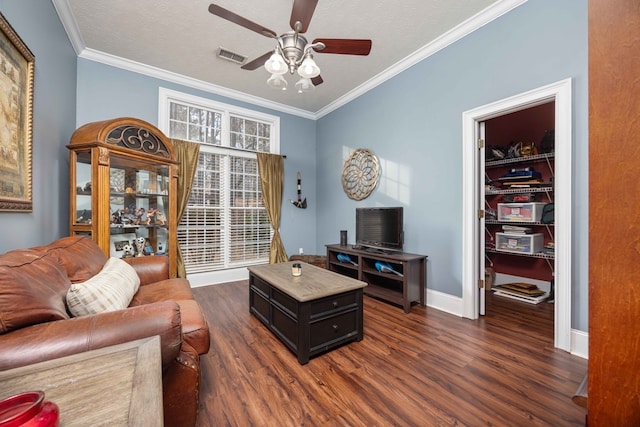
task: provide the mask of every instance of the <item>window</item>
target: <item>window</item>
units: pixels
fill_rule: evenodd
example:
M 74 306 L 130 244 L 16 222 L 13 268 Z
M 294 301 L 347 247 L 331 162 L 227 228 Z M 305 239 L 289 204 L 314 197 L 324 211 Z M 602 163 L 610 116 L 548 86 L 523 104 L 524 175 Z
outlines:
M 160 96 L 160 125 L 169 137 L 201 143 L 198 165 L 187 208 L 178 227 L 178 238 L 188 274 L 209 272 L 237 268 L 268 261 L 272 231 L 262 198 L 256 156 L 257 152 L 277 153 L 279 149 L 279 118 L 184 94 L 161 89 Z

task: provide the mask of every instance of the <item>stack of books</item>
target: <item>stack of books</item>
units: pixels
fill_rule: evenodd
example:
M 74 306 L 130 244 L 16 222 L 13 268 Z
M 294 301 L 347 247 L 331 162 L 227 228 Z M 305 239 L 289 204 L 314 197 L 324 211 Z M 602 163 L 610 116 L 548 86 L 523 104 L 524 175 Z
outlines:
M 504 233 L 513 234 L 531 234 L 533 233 L 533 229 L 529 227 L 518 226 L 510 225 L 504 225 L 503 224 L 502 229 Z
M 502 186 L 513 188 L 528 188 L 538 186 L 542 183 L 542 175 L 531 167 L 526 167 L 524 168 L 516 168 L 512 169 L 507 173 L 501 176 L 498 180 L 502 182 Z
M 505 181 L 502 183 L 503 187 L 516 188 L 524 188 L 539 187 L 544 182 L 540 179 L 528 179 L 530 180 L 509 181 Z
M 548 293 L 539 289 L 536 285 L 527 283 L 517 282 L 515 283 L 505 284 L 494 286 L 492 289 L 495 295 L 498 295 L 522 301 L 533 304 L 537 304 L 548 298 Z

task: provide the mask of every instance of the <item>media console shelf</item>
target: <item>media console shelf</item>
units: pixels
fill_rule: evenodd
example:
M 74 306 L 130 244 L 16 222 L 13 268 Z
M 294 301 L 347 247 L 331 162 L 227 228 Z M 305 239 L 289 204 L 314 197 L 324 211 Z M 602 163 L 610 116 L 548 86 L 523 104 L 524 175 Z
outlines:
M 426 302 L 426 256 L 401 252 L 380 252 L 373 250 L 357 249 L 350 245 L 343 246 L 335 244 L 326 246 L 327 250 L 326 265 L 328 270 L 363 281 L 369 285 L 364 288 L 364 293 L 402 307 L 405 313 L 409 313 L 412 303 L 416 302 L 425 307 Z M 392 272 L 380 271 L 376 268 L 376 262 L 385 262 L 397 273 Z M 353 263 L 338 259 L 339 254 L 347 255 Z

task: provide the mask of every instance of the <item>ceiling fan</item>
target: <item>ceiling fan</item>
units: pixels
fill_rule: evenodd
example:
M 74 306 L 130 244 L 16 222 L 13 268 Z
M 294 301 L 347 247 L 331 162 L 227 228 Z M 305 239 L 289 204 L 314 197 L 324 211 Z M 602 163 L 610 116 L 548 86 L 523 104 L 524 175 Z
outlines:
M 244 64 L 241 68 L 247 70 L 255 70 L 264 65 L 271 76 L 267 82 L 268 85 L 277 89 L 286 89 L 287 83 L 282 75 L 288 73 L 293 74 L 297 71 L 301 78 L 296 84 L 297 92 L 304 92 L 312 89 L 323 82 L 319 68 L 313 59 L 312 51 L 322 53 L 353 55 L 369 55 L 373 41 L 366 39 L 345 39 L 325 38 L 315 39 L 310 44 L 303 35 L 307 30 L 317 4 L 319 0 L 294 0 L 290 20 L 291 31 L 278 35 L 273 31 L 215 4 L 210 4 L 208 12 L 269 38 L 276 39 L 276 48 Z

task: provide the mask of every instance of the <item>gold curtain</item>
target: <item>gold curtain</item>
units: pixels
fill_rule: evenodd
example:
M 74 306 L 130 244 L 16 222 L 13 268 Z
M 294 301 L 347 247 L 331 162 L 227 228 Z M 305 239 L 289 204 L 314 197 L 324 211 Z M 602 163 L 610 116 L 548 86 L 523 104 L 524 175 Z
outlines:
M 198 162 L 199 154 L 200 144 L 177 139 L 171 139 L 177 159 L 179 162 L 178 169 L 177 192 L 177 222 L 179 223 L 185 211 L 189 197 Z M 176 239 L 177 253 L 177 275 L 182 278 L 186 278 L 186 271 L 183 258 L 179 244 Z
M 284 181 L 284 164 L 282 156 L 265 153 L 258 153 L 257 156 L 260 179 L 264 204 L 270 220 L 271 225 L 274 231 L 274 235 L 271 244 L 269 258 L 270 264 L 285 262 L 288 258 L 281 239 L 280 232 L 281 207 Z

